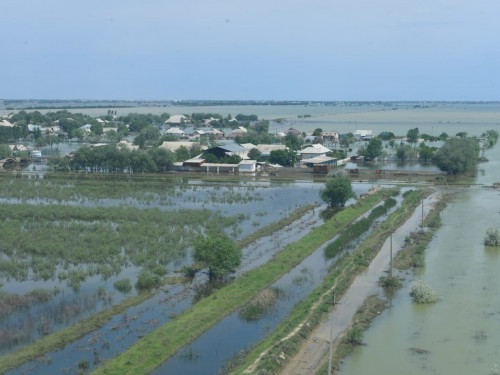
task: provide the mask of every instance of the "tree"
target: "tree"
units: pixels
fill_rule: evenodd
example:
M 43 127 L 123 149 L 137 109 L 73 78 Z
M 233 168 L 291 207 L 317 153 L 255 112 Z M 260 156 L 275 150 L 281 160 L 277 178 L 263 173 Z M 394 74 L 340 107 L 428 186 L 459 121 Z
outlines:
M 274 150 L 270 152 L 269 162 L 273 164 L 278 164 L 284 166 L 292 166 L 295 164 L 296 158 L 296 153 L 289 149 L 285 149 L 287 150 Z
M 412 129 L 408 130 L 407 135 L 407 139 L 410 144 L 413 144 L 417 142 L 418 141 L 419 133 L 419 129 L 417 128 Z
M 201 236 L 196 239 L 194 246 L 194 250 L 193 254 L 195 262 L 197 262 L 208 268 L 209 272 L 209 278 L 212 280 L 219 280 L 225 277 L 228 273 L 232 272 L 241 264 L 242 253 L 241 249 L 223 232 L 209 232 L 206 236 Z
M 446 140 L 448 138 L 448 134 L 446 132 L 442 132 L 439 137 L 441 140 Z
M 463 173 L 469 171 L 471 171 L 476 167 L 478 160 L 480 148 L 477 138 L 473 137 L 465 137 L 463 138 L 456 138 L 448 140 L 445 143 L 435 154 L 435 160 L 436 164 L 441 170 L 454 175 Z
M 456 136 L 460 138 L 464 138 L 467 137 L 467 132 L 463 131 L 456 133 Z
M 382 154 L 382 141 L 378 138 L 371 138 L 365 150 L 363 155 L 366 159 L 370 160 L 374 159 Z
M 436 148 L 434 147 L 430 147 L 426 145 L 422 142 L 419 147 L 419 157 L 422 159 L 424 159 L 424 162 L 428 162 L 427 161 L 432 159 L 436 150 Z
M 248 158 L 252 160 L 259 160 L 261 156 L 261 152 L 256 148 L 252 148 L 248 153 Z
M 323 131 L 322 128 L 317 128 L 313 131 L 312 135 L 316 137 L 318 136 L 322 136 L 321 135 Z
M 4 159 L 12 156 L 12 152 L 10 148 L 7 144 L 0 144 L 0 159 Z
M 408 145 L 400 145 L 396 150 L 396 154 L 397 158 L 404 162 L 407 160 L 411 160 L 416 158 L 417 157 L 417 153 L 415 149 Z
M 351 182 L 349 178 L 341 176 L 336 176 L 327 180 L 325 184 L 325 188 L 320 191 L 320 196 L 329 206 L 334 207 L 340 207 L 344 206 L 346 201 L 350 198 L 355 197 L 355 195 L 352 189 Z
M 395 138 L 395 134 L 393 132 L 389 132 L 385 131 L 379 134 L 379 138 L 381 138 L 383 140 L 391 140 Z
M 302 144 L 302 140 L 295 134 L 292 132 L 288 132 L 284 138 L 284 142 L 285 144 L 290 150 L 295 151 L 299 150 Z

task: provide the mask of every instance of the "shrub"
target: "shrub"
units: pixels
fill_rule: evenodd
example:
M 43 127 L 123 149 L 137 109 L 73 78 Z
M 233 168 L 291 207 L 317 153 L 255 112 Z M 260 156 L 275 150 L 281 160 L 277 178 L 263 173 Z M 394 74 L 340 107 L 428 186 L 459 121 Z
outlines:
M 138 276 L 137 283 L 136 281 L 135 287 L 140 291 L 152 289 L 154 287 L 158 286 L 160 281 L 160 277 L 157 275 L 147 270 L 142 270 Z
M 356 346 L 362 345 L 363 344 L 362 339 L 363 341 L 363 331 L 360 327 L 356 327 L 349 330 L 344 339 L 344 342 L 351 345 Z
M 495 229 L 491 228 L 487 230 L 485 239 L 484 240 L 484 245 L 487 246 L 492 246 L 496 247 L 500 246 L 500 232 Z
M 114 288 L 121 292 L 122 293 L 126 293 L 130 292 L 132 288 L 130 280 L 131 279 L 125 278 L 124 279 L 118 280 L 114 283 Z
M 396 289 L 402 287 L 402 285 L 401 281 L 397 278 L 393 276 L 381 276 L 379 279 L 378 283 L 381 287 L 386 288 Z
M 411 296 L 414 302 L 419 303 L 435 303 L 438 299 L 436 295 L 429 285 L 423 280 L 419 280 L 415 282 L 411 285 L 410 297 Z

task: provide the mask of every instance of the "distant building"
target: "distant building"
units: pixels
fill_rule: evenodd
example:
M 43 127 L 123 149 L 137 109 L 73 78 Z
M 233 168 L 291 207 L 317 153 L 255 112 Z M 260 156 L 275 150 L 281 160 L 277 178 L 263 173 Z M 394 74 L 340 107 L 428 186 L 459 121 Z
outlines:
M 176 115 L 172 116 L 164 122 L 166 124 L 172 126 L 179 126 L 185 123 L 188 119 L 186 116 L 182 115 Z
M 338 143 L 339 141 L 339 133 L 334 131 L 330 131 L 332 132 L 323 132 L 322 131 L 321 136 L 323 139 L 325 141 L 333 143 Z
M 354 134 L 353 135 L 354 139 L 359 140 L 368 140 L 372 138 L 373 138 L 373 131 L 371 130 L 356 130 Z

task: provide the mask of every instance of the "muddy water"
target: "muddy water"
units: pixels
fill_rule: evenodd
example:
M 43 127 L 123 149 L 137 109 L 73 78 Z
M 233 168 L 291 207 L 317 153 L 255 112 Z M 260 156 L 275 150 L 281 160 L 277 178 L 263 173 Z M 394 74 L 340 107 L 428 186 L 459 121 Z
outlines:
M 439 296 L 440 301 L 432 305 L 419 305 L 412 303 L 409 294 L 409 282 L 393 299 L 391 308 L 384 312 L 365 334 L 364 340 L 367 345 L 356 350 L 352 356 L 346 359 L 340 370 L 341 375 L 362 374 L 452 374 L 458 375 L 481 374 L 499 374 L 500 367 L 500 249 L 483 247 L 483 239 L 487 228 L 500 228 L 500 191 L 483 189 L 480 184 L 461 190 L 459 197 L 442 214 L 443 226 L 437 232 L 426 253 L 426 268 L 412 278 L 426 280 Z M 475 182 L 489 185 L 500 180 L 500 145 L 485 154 L 491 161 L 480 166 L 484 171 L 484 176 L 480 173 Z

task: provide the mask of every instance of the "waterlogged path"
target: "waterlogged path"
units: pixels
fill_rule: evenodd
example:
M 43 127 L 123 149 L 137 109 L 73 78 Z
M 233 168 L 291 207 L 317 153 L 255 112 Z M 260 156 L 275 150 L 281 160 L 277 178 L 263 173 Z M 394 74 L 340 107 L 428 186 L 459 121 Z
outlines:
M 331 327 L 333 327 L 333 340 L 337 339 L 349 326 L 355 313 L 358 308 L 368 296 L 382 292 L 377 283 L 380 276 L 384 276 L 389 267 L 390 259 L 391 240 L 389 237 L 366 271 L 357 277 L 347 292 L 330 314 L 328 319 L 317 328 L 295 357 L 291 359 L 281 374 L 292 375 L 299 375 L 314 374 L 322 359 L 328 354 L 329 348 Z M 402 248 L 406 236 L 420 227 L 422 215 L 422 206 L 419 206 L 410 218 L 395 231 L 392 237 L 393 256 Z M 424 216 L 429 211 L 439 195 L 435 193 L 424 200 Z

